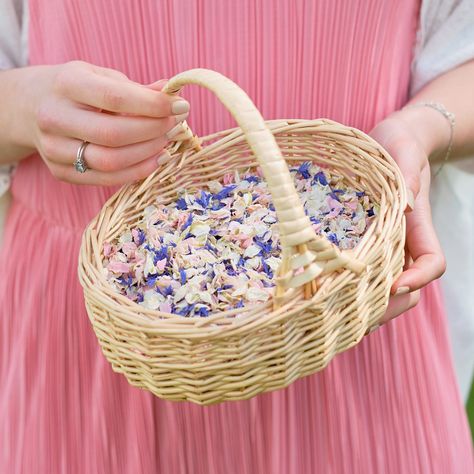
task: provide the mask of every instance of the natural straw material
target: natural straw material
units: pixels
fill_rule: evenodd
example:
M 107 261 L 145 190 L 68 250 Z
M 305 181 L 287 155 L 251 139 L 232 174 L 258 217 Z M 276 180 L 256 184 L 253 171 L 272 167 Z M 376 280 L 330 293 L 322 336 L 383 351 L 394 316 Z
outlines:
M 229 400 L 247 399 L 259 393 L 282 388 L 299 378 L 324 368 L 334 355 L 357 344 L 369 328 L 377 323 L 386 309 L 391 285 L 402 270 L 404 259 L 405 222 L 403 213 L 406 204 L 405 187 L 400 171 L 391 157 L 372 139 L 360 131 L 326 119 L 312 120 L 277 120 L 265 122 L 247 95 L 230 80 L 215 72 L 203 69 L 193 69 L 177 75 L 168 82 L 164 92 L 175 94 L 186 84 L 197 84 L 212 90 L 234 116 L 239 127 L 197 139 L 186 125 L 169 149 L 173 159 L 142 182 L 124 187 L 109 200 L 84 233 L 79 261 L 79 277 L 84 290 L 87 311 L 103 351 L 115 371 L 123 373 L 132 385 L 148 389 L 157 396 L 172 400 L 187 400 L 204 405 Z M 158 198 L 165 204 L 175 201 L 180 189 L 195 190 L 233 170 L 242 170 L 260 165 L 270 190 L 278 218 L 282 253 L 282 263 L 276 280 L 275 297 L 269 303 L 212 314 L 208 317 L 190 318 L 148 310 L 119 294 L 107 281 L 103 266 L 103 243 L 117 238 L 122 232 L 138 223 L 144 209 Z M 293 165 L 306 161 L 314 161 L 343 177 L 348 186 L 367 193 L 380 207 L 378 214 L 355 249 L 342 252 L 325 238 L 315 234 L 296 192 L 285 160 Z

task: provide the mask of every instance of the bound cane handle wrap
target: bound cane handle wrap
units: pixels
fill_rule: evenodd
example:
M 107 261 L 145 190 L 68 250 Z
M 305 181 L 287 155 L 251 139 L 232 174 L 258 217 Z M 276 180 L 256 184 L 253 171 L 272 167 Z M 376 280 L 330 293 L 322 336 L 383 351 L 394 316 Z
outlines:
M 275 139 L 258 110 L 246 93 L 228 78 L 214 71 L 200 68 L 182 72 L 169 80 L 163 91 L 169 94 L 176 94 L 187 84 L 196 84 L 211 90 L 219 99 L 232 115 L 241 129 L 263 172 L 264 177 L 269 187 L 279 223 L 279 228 L 282 251 L 282 261 L 276 282 L 276 299 L 283 298 L 286 290 L 306 285 L 305 295 L 309 296 L 316 291 L 315 279 L 323 273 L 328 273 L 341 268 L 347 268 L 357 273 L 361 272 L 366 266 L 348 254 L 340 251 L 337 247 L 325 238 L 315 233 L 310 221 L 305 212 L 296 190 L 289 170 Z M 195 147 L 196 140 L 192 140 L 193 136 L 186 124 L 184 125 L 190 145 Z

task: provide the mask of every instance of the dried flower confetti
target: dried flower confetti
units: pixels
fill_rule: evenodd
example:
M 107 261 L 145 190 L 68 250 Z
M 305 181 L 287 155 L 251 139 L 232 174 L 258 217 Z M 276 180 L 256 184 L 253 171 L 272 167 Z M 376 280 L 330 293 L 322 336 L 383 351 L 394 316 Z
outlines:
M 146 308 L 186 316 L 206 317 L 212 312 L 228 310 L 267 301 L 273 293 L 273 277 L 280 264 L 280 248 L 276 213 L 267 184 L 258 173 L 247 172 L 241 176 L 237 173 L 227 173 L 221 182 L 210 182 L 207 188 L 191 193 L 184 191 L 176 201 L 167 205 L 157 203 L 146 208 L 141 222 L 134 228 L 127 230 L 114 242 L 106 242 L 103 247 L 104 263 L 110 281 L 119 292 Z M 309 162 L 290 169 L 298 193 L 315 231 L 325 236 L 341 249 L 352 249 L 359 241 L 370 222 L 377 213 L 377 207 L 366 194 L 344 186 L 342 179 Z

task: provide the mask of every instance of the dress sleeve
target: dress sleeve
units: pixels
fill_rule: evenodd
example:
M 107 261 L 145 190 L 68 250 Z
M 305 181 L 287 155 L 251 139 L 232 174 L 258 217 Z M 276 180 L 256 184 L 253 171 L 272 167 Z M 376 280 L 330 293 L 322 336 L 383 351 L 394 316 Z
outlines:
M 23 66 L 27 63 L 27 0 L 0 0 L 0 70 Z M 10 184 L 10 177 L 15 166 L 9 165 L 0 165 L 0 197 L 6 192 Z
M 22 46 L 23 12 L 24 7 L 23 0 L 0 0 L 0 69 L 6 69 L 21 66 L 23 61 Z
M 419 26 L 412 70 L 411 95 L 415 94 L 426 84 L 439 75 L 474 58 L 474 0 L 422 0 Z

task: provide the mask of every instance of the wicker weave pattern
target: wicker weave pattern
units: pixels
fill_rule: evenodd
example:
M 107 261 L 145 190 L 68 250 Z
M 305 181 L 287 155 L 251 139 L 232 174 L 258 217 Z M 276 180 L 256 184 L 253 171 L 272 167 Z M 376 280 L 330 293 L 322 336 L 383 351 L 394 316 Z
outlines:
M 247 95 L 232 82 L 215 72 L 199 69 L 187 71 L 169 80 L 167 92 L 176 93 L 184 84 L 195 83 L 212 89 L 234 115 L 239 127 L 197 139 L 186 125 L 169 149 L 175 159 L 142 182 L 125 187 L 111 198 L 85 231 L 80 254 L 79 273 L 89 316 L 104 353 L 116 371 L 124 374 L 131 384 L 147 389 L 158 396 L 173 400 L 188 400 L 205 405 L 226 400 L 246 399 L 259 393 L 284 387 L 298 378 L 324 368 L 334 355 L 357 344 L 368 328 L 379 320 L 386 308 L 391 285 L 403 268 L 405 224 L 403 214 L 406 199 L 404 183 L 396 164 L 380 146 L 364 133 L 329 120 L 280 120 L 264 122 Z M 233 170 L 260 165 L 272 193 L 282 235 L 283 260 L 273 301 L 263 305 L 213 314 L 205 318 L 186 318 L 145 309 L 117 293 L 105 279 L 102 267 L 102 245 L 136 223 L 145 207 L 159 197 L 162 202 L 173 202 L 180 188 L 197 189 Z M 305 215 L 284 160 L 294 163 L 310 160 L 326 165 L 334 172 L 344 177 L 347 184 L 370 195 L 380 206 L 379 214 L 354 251 L 342 253 L 326 239 L 316 235 Z M 295 270 L 304 267 L 304 272 L 295 275 Z

